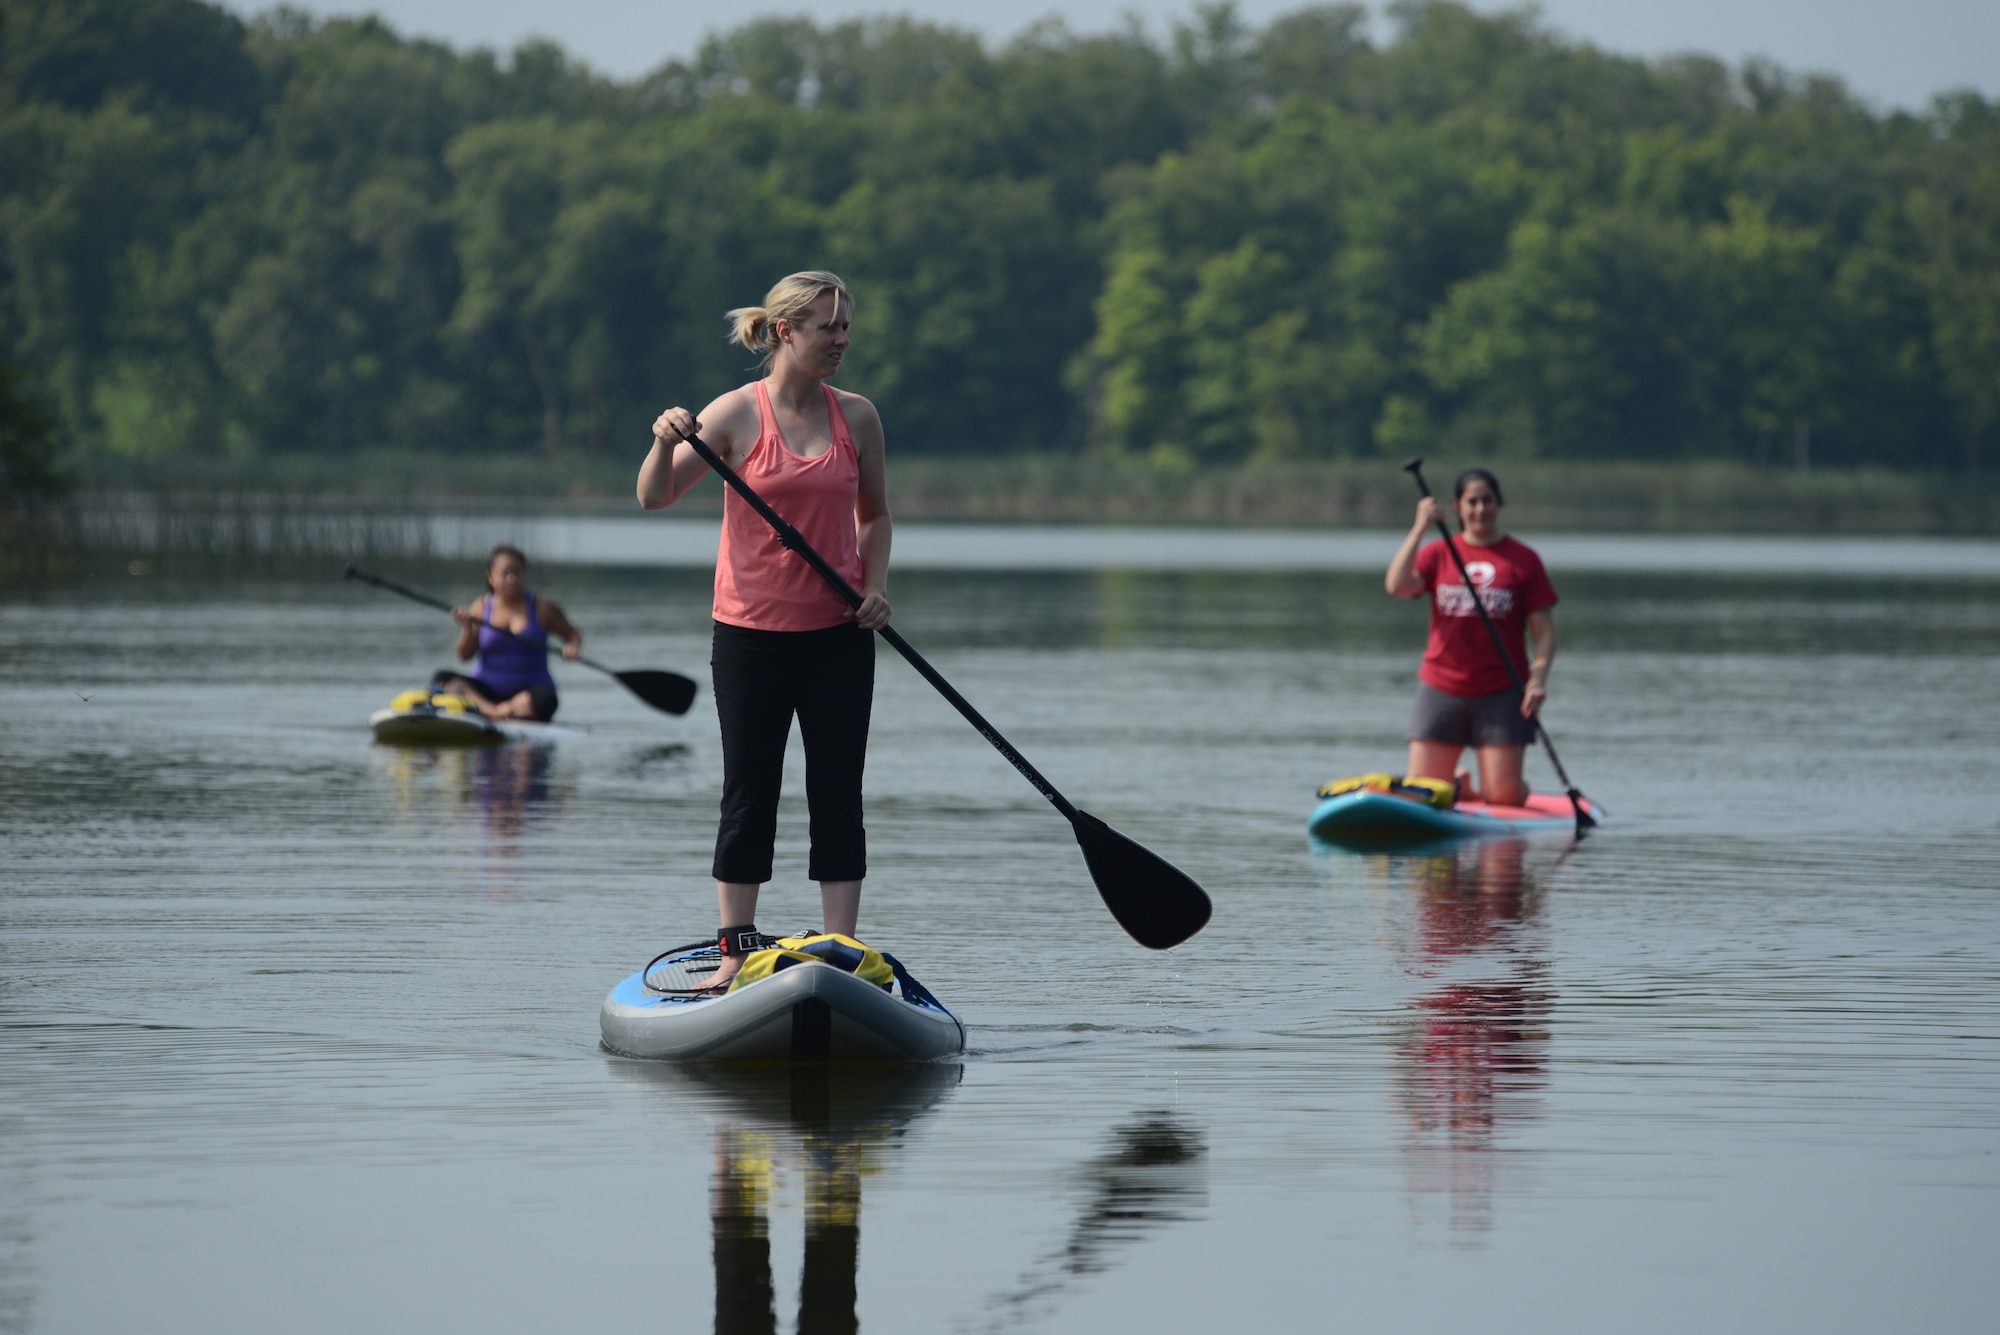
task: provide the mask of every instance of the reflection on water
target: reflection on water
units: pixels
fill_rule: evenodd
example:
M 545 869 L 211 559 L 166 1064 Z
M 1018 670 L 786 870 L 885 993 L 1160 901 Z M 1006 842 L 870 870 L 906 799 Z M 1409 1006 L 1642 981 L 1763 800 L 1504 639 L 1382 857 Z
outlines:
M 715 1165 L 711 1197 L 715 1283 L 715 1335 L 769 1335 L 777 1329 L 768 1222 L 776 1181 L 779 1147 L 775 1138 L 758 1129 L 725 1123 L 715 1131 Z M 856 1306 L 862 1178 L 869 1147 L 855 1137 L 806 1132 L 797 1146 L 805 1220 L 797 1331 L 849 1335 L 858 1329 Z
M 805 1214 L 796 1330 L 802 1335 L 851 1335 L 856 1332 L 863 1182 L 889 1166 L 907 1130 L 958 1088 L 963 1068 L 956 1064 L 866 1067 L 690 1065 L 614 1060 L 609 1067 L 618 1079 L 651 1085 L 673 1096 L 662 1108 L 677 1127 L 686 1125 L 691 1102 L 716 1118 L 709 1189 L 715 1291 L 715 1335 L 773 1335 L 780 1327 L 770 1222 L 790 1183 L 795 1181 Z M 1113 1268 L 1125 1251 L 1166 1225 L 1198 1219 L 1207 1204 L 1207 1138 L 1200 1128 L 1168 1111 L 1137 1114 L 1112 1132 L 1107 1146 L 1076 1169 L 1079 1199 L 1062 1239 L 986 1303 L 988 1330 L 1015 1327 L 1045 1318 L 1075 1283 Z M 894 1283 L 894 1259 L 884 1257 L 883 1283 Z
M 628 777 L 646 779 L 665 774 L 678 774 L 685 771 L 693 755 L 692 749 L 686 743 L 651 744 L 630 751 L 621 772 Z
M 717 1108 L 709 1208 L 713 1234 L 715 1335 L 772 1335 L 778 1328 L 769 1221 L 786 1173 L 796 1174 L 804 1203 L 805 1233 L 799 1285 L 798 1335 L 851 1335 L 860 1328 L 856 1308 L 863 1179 L 883 1169 L 889 1151 L 908 1126 L 956 1088 L 963 1072 L 958 1064 L 876 1067 L 671 1065 L 619 1060 L 611 1065 L 618 1077 L 696 1095 Z M 677 1122 L 685 1119 L 684 1100 L 670 1105 Z
M 1535 1095 L 1547 1083 L 1548 1018 L 1555 1002 L 1544 939 L 1534 928 L 1542 890 L 1528 862 L 1530 843 L 1519 839 L 1492 839 L 1409 860 L 1404 869 L 1419 911 L 1415 970 L 1438 981 L 1413 1003 L 1422 1018 L 1408 1036 L 1401 1093 L 1411 1131 L 1412 1201 L 1441 1194 L 1448 1202 L 1450 1227 L 1456 1232 L 1490 1230 L 1501 1137 L 1507 1130 L 1538 1115 Z M 1473 978 L 1456 976 L 1467 965 L 1483 966 Z
M 470 755 L 471 768 L 470 799 L 476 804 L 489 833 L 506 841 L 521 837 L 552 793 L 549 780 L 554 761 L 553 750 L 544 747 L 515 745 L 480 749 Z
M 870 750 L 867 925 L 959 1009 L 975 1039 L 963 1086 L 910 1094 L 761 1087 L 604 1059 L 595 1048 L 603 990 L 653 949 L 712 927 L 717 740 L 712 709 L 658 716 L 605 678 L 556 664 L 573 737 L 548 751 L 402 753 L 371 745 L 364 720 L 392 690 L 434 669 L 449 627 L 320 574 L 48 580 L 0 602 L 0 1329 L 139 1330 L 168 1304 L 214 1331 L 456 1330 L 709 1329 L 719 1259 L 727 1322 L 768 1330 L 860 1318 L 874 1331 L 1320 1329 L 1461 1332 L 1521 1310 L 1547 1331 L 1757 1329 L 1986 1331 L 1994 1309 L 1980 1251 L 2000 1223 L 2000 919 L 1992 777 L 2000 742 L 2000 581 L 1573 574 L 1556 567 L 1566 645 L 1550 723 L 1573 774 L 1617 816 L 1563 864 L 1561 844 L 1472 844 L 1403 857 L 1311 854 L 1301 828 L 1314 783 L 1400 757 L 1423 610 L 1381 596 L 1379 574 L 909 572 L 897 586 L 905 632 L 1069 794 L 1211 887 L 1216 920 L 1184 950 L 1139 951 L 1110 923 L 1060 822 L 916 675 L 885 659 Z M 711 587 L 698 573 L 550 567 L 548 581 L 611 662 L 694 670 L 707 656 Z M 781 921 L 811 903 L 798 749 L 792 749 L 771 908 Z
M 430 748 L 378 747 L 386 755 L 385 766 L 397 792 L 399 811 L 417 821 L 431 820 L 436 807 L 433 796 L 442 790 L 457 808 L 476 813 L 493 852 L 517 851 L 519 841 L 536 825 L 560 813 L 563 791 L 552 782 L 558 762 L 554 747 L 517 744 L 474 748 L 452 747 Z
M 1207 1144 L 1204 1132 L 1169 1112 L 1144 1113 L 1113 1131 L 1108 1149 L 1084 1163 L 1078 1173 L 1082 1198 L 1063 1242 L 1037 1259 L 1014 1285 L 991 1298 L 989 1330 L 1021 1325 L 1046 1317 L 1058 1297 L 1082 1278 L 1103 1273 L 1119 1262 L 1119 1253 L 1164 1226 L 1199 1218 L 1207 1203 Z
M 776 1330 L 775 1298 L 771 1270 L 769 1222 L 775 1175 L 775 1150 L 769 1137 L 748 1129 L 724 1125 L 716 1128 L 716 1163 L 711 1201 L 715 1284 L 714 1328 L 718 1335 L 753 1335 Z
M 32 1245 L 34 1241 L 32 1219 L 21 1204 L 23 1181 L 19 1174 L 0 1173 L 0 1184 L 14 1204 L 0 1206 L 0 1333 L 11 1334 L 31 1330 L 34 1295 Z
M 1396 1047 L 1401 1073 L 1394 1090 L 1408 1132 L 1407 1152 L 1411 1206 L 1421 1217 L 1426 1200 L 1444 1199 L 1448 1226 L 1462 1243 L 1491 1231 L 1498 1175 L 1508 1161 L 1507 1134 L 1539 1116 L 1539 1095 L 1548 1082 L 1549 1019 L 1556 1003 L 1545 933 L 1537 919 L 1546 880 L 1569 859 L 1576 845 L 1537 846 L 1525 839 L 1491 839 L 1458 843 L 1419 853 L 1376 855 L 1364 859 L 1369 876 L 1387 881 L 1415 911 L 1403 949 L 1406 969 L 1424 985 L 1408 1003 L 1408 1022 Z

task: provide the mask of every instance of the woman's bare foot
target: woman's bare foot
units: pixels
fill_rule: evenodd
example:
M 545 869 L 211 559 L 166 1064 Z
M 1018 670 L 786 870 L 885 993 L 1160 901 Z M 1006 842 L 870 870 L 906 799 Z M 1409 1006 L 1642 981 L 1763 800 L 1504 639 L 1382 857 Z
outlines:
M 456 696 L 464 700 L 484 718 L 491 720 L 505 719 L 511 716 L 506 712 L 511 702 L 498 704 L 488 699 L 472 686 L 469 680 L 459 677 L 449 677 L 434 681 L 431 687 L 432 693 Z
M 712 993 L 719 994 L 726 991 L 743 964 L 743 957 L 735 955 L 724 955 L 719 968 L 699 990 L 703 994 Z
M 523 691 L 508 700 L 496 703 L 487 700 L 468 690 L 463 693 L 474 702 L 482 716 L 490 720 L 503 721 L 517 720 L 535 721 L 534 707 L 529 692 Z

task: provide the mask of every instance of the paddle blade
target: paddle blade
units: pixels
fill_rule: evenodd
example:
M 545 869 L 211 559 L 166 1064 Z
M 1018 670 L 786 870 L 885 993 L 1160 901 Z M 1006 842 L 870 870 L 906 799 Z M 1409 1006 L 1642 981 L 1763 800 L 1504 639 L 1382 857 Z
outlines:
M 657 670 L 632 670 L 613 674 L 619 682 L 645 703 L 661 711 L 677 715 L 687 713 L 695 697 L 697 684 L 691 679 L 676 673 Z
M 1150 949 L 1169 949 L 1192 937 L 1208 922 L 1213 907 L 1207 894 L 1193 879 L 1161 857 L 1080 809 L 1071 822 L 1091 875 L 1108 910 L 1133 939 Z

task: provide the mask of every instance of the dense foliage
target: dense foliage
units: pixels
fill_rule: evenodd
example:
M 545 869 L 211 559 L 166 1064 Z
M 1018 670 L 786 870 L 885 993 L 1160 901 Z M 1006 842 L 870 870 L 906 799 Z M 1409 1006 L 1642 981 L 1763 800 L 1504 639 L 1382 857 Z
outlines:
M 58 422 L 25 383 L 19 370 L 0 361 L 0 508 L 64 492 L 70 480 L 56 459 Z
M 1647 64 L 1557 39 L 1526 15 L 1486 17 L 1430 0 L 1395 5 L 1396 39 L 1373 45 L 1358 7 L 1305 9 L 1253 32 L 1225 8 L 1203 10 L 1162 44 L 1135 30 L 1086 37 L 1047 25 L 996 51 L 959 31 L 896 19 L 820 28 L 799 19 L 753 22 L 634 83 L 607 82 L 542 44 L 499 57 L 403 39 L 373 20 L 320 22 L 280 10 L 250 26 L 197 0 L 0 0 L 0 351 L 42 377 L 81 450 L 145 457 L 395 448 L 476 452 L 628 450 L 664 403 L 694 402 L 748 376 L 718 317 L 797 267 L 842 271 L 861 300 L 847 385 L 877 398 L 897 450 L 941 454 L 1049 448 L 1149 452 L 1163 463 L 1447 450 L 1507 457 L 1789 459 L 1807 438 L 1814 461 L 1971 468 L 2000 408 L 2000 110 L 1969 94 L 1942 98 L 1927 115 L 1876 114 L 1833 82 L 1694 58 Z

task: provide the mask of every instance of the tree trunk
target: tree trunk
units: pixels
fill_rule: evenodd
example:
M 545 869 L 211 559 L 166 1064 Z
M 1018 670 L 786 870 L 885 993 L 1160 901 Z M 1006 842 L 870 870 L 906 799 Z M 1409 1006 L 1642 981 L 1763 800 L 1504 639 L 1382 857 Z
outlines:
M 543 404 L 543 442 L 546 453 L 553 457 L 560 454 L 563 442 L 563 416 L 559 395 L 540 345 L 531 333 L 524 330 L 522 336 L 531 377 L 541 396 Z
M 606 399 L 601 371 L 593 368 L 589 378 L 589 403 L 591 418 L 590 452 L 593 457 L 601 457 L 605 449 L 608 428 Z

